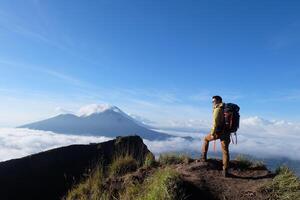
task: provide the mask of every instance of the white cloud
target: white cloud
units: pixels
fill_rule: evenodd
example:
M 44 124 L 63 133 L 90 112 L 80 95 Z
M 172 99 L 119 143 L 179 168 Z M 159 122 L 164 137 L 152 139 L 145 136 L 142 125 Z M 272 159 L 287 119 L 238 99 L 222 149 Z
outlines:
M 80 116 L 88 116 L 95 113 L 99 113 L 103 112 L 107 110 L 112 110 L 116 112 L 121 112 L 120 109 L 115 106 L 112 106 L 108 104 L 92 104 L 84 106 L 79 109 L 78 114 Z
M 74 112 L 63 108 L 61 107 L 56 107 L 55 110 L 56 113 L 59 114 L 74 114 Z
M 157 129 L 167 130 L 165 131 L 172 131 L 192 133 L 207 132 L 210 128 L 210 121 L 201 119 L 188 119 L 184 120 L 169 120 L 165 123 L 162 125 L 155 126 L 157 127 Z
M 164 141 L 154 141 L 144 140 L 144 143 L 148 146 L 149 150 L 155 154 L 158 154 L 168 152 L 176 152 L 195 151 L 199 151 L 199 150 L 201 147 L 201 141 L 199 138 L 197 141 L 197 139 L 190 141 L 183 138 L 177 137 Z
M 16 128 L 0 128 L 0 161 L 21 157 L 36 153 L 58 147 L 74 144 L 85 144 L 99 142 L 103 142 L 111 139 L 112 138 L 105 137 L 85 136 L 81 136 L 58 134 L 47 131 L 42 131 L 26 129 Z
M 233 145 L 233 151 L 247 153 L 260 157 L 267 156 L 285 156 L 291 159 L 295 159 L 300 160 L 300 155 L 295 152 L 300 152 L 300 147 L 299 143 L 300 139 L 300 124 L 296 123 L 289 122 L 281 120 L 268 120 L 254 116 L 256 117 L 251 117 L 241 120 L 241 127 L 239 131 L 238 130 L 239 144 L 237 145 Z
M 153 121 L 148 119 L 148 118 L 143 117 L 135 114 L 128 113 L 129 116 L 135 120 L 145 125 L 150 125 L 148 126 L 155 125 L 156 122 Z
M 237 153 L 250 154 L 262 158 L 272 156 L 281 156 L 296 160 L 300 160 L 300 154 L 296 153 L 300 151 L 300 147 L 299 143 L 300 139 L 300 124 L 283 121 L 273 121 L 264 119 L 257 117 L 250 117 L 241 120 L 241 127 L 238 133 L 238 145 L 230 144 L 230 151 Z M 51 132 L 14 128 L 2 128 L 0 131 L 0 161 L 24 156 L 54 148 L 74 144 L 87 144 L 91 142 L 102 142 L 113 138 L 89 136 L 81 136 L 58 134 Z M 171 133 L 177 136 L 190 136 L 194 138 L 194 140 L 187 140 L 183 138 L 177 137 L 164 141 L 154 141 L 144 140 L 150 151 L 156 154 L 167 152 L 192 152 L 201 152 L 202 139 L 206 133 L 173 131 Z M 220 151 L 220 144 L 217 140 L 217 150 Z M 210 152 L 213 152 L 211 144 L 210 148 Z
M 262 158 L 273 156 L 278 156 L 287 157 L 291 159 L 300 160 L 300 154 L 296 154 L 300 151 L 300 147 L 299 143 L 300 139 L 300 124 L 285 121 L 267 120 L 256 116 L 247 118 L 241 119 L 240 129 L 238 131 L 238 145 L 232 144 L 230 146 L 230 151 L 237 153 L 248 154 Z M 144 141 L 154 153 L 158 153 L 170 151 L 196 151 L 200 153 L 201 149 L 202 141 L 200 141 L 205 135 L 205 133 L 190 132 L 188 133 L 179 131 L 175 132 L 173 130 L 172 134 L 179 136 L 190 136 L 194 138 L 194 141 L 190 141 L 180 138 L 171 139 L 165 142 L 161 141 Z M 220 143 L 221 142 L 217 141 L 217 151 L 221 151 Z M 210 150 L 212 153 L 212 144 Z
M 240 132 L 249 135 L 264 135 L 273 137 L 277 136 L 283 139 L 285 136 L 289 138 L 294 137 L 294 136 L 299 137 L 300 129 L 300 124 L 298 123 L 294 123 L 282 120 L 268 120 L 255 116 L 256 117 L 252 117 L 246 118 L 241 120 L 241 128 Z

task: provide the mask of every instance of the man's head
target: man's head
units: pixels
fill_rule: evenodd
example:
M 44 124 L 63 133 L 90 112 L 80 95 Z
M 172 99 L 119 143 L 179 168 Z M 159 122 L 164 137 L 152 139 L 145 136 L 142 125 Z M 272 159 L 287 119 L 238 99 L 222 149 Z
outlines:
M 218 105 L 216 104 L 222 103 L 222 97 L 218 96 L 214 96 L 213 95 L 212 100 L 213 105 Z

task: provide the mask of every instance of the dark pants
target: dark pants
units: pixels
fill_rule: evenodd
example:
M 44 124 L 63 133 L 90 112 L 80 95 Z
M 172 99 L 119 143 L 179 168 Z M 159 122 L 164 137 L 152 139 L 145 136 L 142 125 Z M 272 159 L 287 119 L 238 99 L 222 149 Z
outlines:
M 220 139 L 221 143 L 222 151 L 223 169 L 226 170 L 229 168 L 229 162 L 230 158 L 229 151 L 230 138 L 230 134 L 225 134 L 225 133 L 218 135 L 214 137 L 209 133 L 209 134 L 205 136 L 203 142 L 202 151 L 203 155 L 207 155 L 208 150 L 209 146 L 209 142 L 215 140 Z

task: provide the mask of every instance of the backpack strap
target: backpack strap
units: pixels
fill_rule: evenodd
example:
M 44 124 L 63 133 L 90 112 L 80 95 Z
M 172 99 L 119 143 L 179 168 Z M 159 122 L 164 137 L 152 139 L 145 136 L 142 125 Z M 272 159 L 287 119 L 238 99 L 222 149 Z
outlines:
M 231 133 L 230 136 L 230 137 L 233 144 L 235 144 Z
M 232 143 L 237 145 L 237 136 L 236 132 L 232 133 L 235 135 L 235 142 L 232 135 L 231 133 L 230 136 Z

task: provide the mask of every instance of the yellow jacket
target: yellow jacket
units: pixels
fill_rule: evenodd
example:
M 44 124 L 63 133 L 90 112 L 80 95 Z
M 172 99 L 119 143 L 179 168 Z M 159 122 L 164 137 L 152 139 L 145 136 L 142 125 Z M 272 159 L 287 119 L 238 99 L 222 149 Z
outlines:
M 216 136 L 214 135 L 219 134 L 223 133 L 224 129 L 224 113 L 223 111 L 224 107 L 224 103 L 220 103 L 216 105 L 215 104 L 213 111 L 213 120 L 211 132 L 211 135 Z

